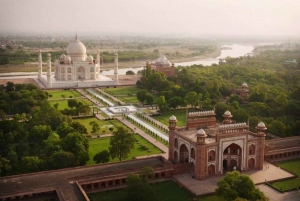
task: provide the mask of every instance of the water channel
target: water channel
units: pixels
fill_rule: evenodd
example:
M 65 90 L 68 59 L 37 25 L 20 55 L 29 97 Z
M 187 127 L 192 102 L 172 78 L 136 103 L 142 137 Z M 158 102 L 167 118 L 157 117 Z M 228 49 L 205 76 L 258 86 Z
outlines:
M 195 60 L 193 61 L 175 63 L 175 66 L 190 66 L 196 64 L 198 65 L 201 64 L 205 66 L 210 66 L 215 63 L 217 65 L 220 58 L 233 57 L 237 57 L 244 56 L 252 52 L 254 48 L 254 46 L 248 45 L 240 45 L 234 44 L 232 45 L 228 45 L 222 46 L 227 48 L 225 48 L 221 50 L 221 55 L 215 58 L 199 59 L 195 58 Z M 118 74 L 121 75 L 125 75 L 127 71 L 131 70 L 132 71 L 136 73 L 141 70 L 143 70 L 144 66 L 140 66 L 142 67 L 128 68 L 123 68 L 118 70 Z M 114 73 L 113 69 L 111 70 L 103 70 L 102 73 L 104 75 L 113 75 Z

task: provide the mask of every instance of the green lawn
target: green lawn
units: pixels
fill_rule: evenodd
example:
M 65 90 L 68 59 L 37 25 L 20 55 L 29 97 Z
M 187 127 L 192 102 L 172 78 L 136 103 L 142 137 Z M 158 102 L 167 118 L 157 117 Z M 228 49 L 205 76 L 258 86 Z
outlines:
M 169 124 L 169 118 L 173 115 L 175 115 L 177 119 L 178 123 L 177 122 L 177 126 L 182 127 L 180 126 L 185 126 L 186 124 L 186 110 L 171 110 L 171 111 L 163 113 L 161 116 L 153 116 L 153 118 L 168 126 Z
M 300 187 L 300 159 L 294 159 L 296 160 L 292 160 L 277 162 L 276 164 L 282 168 L 283 169 L 285 169 L 293 173 L 298 176 L 298 178 L 292 179 L 289 180 L 272 183 L 272 185 L 278 189 L 283 190 L 287 190 Z
M 134 136 L 137 141 L 134 146 L 134 148 L 128 156 L 128 158 L 123 160 L 130 160 L 138 156 L 142 156 L 162 153 L 161 151 L 152 144 L 147 141 L 139 135 L 135 134 Z M 95 154 L 106 149 L 107 150 L 108 150 L 110 139 L 110 137 L 107 137 L 103 138 L 91 139 L 89 142 L 89 155 L 90 159 L 86 165 L 90 165 L 94 164 L 93 158 Z M 120 161 L 116 158 L 114 159 L 110 158 L 110 162 L 117 162 Z M 149 150 L 144 149 L 143 145 L 148 146 Z
M 121 96 L 123 97 L 116 97 L 119 99 L 123 101 L 123 102 L 138 103 L 139 103 L 139 102 L 136 96 L 123 96 L 125 97 Z
M 53 96 L 48 98 L 51 99 L 58 99 L 62 98 L 62 95 L 65 95 L 66 98 L 69 98 L 71 95 L 74 99 L 74 97 L 81 97 L 81 93 L 80 95 L 76 90 L 46 90 L 44 91 L 48 92 L 49 95 L 51 95 Z
M 114 88 L 110 88 L 102 89 L 107 92 L 108 92 L 112 95 L 127 95 L 128 93 L 131 94 L 135 94 L 139 91 L 141 90 L 141 89 L 135 86 L 130 86 L 126 87 L 122 87 Z
M 182 188 L 176 183 L 172 181 L 164 181 L 166 182 L 155 183 L 150 185 L 153 187 L 155 194 L 155 200 L 172 201 L 192 201 L 193 199 L 193 195 L 192 195 L 188 192 Z M 120 189 L 90 194 L 88 195 L 91 201 L 99 201 L 97 200 L 106 201 L 130 201 L 127 197 L 127 190 L 125 187 L 124 189 Z
M 63 109 L 68 108 L 68 100 L 63 100 L 65 99 L 59 100 L 54 100 L 48 99 L 49 102 L 51 106 L 52 106 L 57 103 L 59 104 L 58 106 L 58 110 L 65 110 Z M 75 99 L 79 102 L 83 102 L 81 103 L 86 104 L 90 106 L 94 104 L 89 100 L 84 98 L 81 99 Z
M 108 129 L 111 127 L 113 127 L 115 131 L 116 129 L 116 127 L 124 127 L 124 125 L 117 120 L 111 120 L 107 121 L 101 120 L 101 121 L 98 119 L 94 117 L 89 117 L 91 118 L 85 118 L 75 119 L 72 121 L 79 122 L 84 125 L 87 129 L 89 134 L 91 134 L 92 128 L 92 126 L 88 124 L 91 123 L 89 122 L 95 121 L 99 124 L 100 128 L 99 134 L 112 134 L 112 132 Z

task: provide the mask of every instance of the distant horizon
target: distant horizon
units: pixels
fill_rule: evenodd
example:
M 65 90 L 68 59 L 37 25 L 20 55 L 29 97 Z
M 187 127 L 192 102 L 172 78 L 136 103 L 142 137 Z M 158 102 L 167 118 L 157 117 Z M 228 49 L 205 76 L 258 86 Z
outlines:
M 137 35 L 174 35 L 198 37 L 205 36 L 250 37 L 295 37 L 300 36 L 300 27 L 298 21 L 300 18 L 300 1 L 296 0 L 262 0 L 258 1 L 238 0 L 162 0 L 143 1 L 137 0 L 120 0 L 116 1 L 98 0 L 89 0 L 85 1 L 75 0 L 66 0 L 62 1 L 58 0 L 28 0 L 24 1 L 14 0 L 0 0 L 0 21 L 1 33 L 6 34 L 60 34 L 71 35 L 77 33 L 83 35 L 113 34 L 120 35 L 132 34 Z

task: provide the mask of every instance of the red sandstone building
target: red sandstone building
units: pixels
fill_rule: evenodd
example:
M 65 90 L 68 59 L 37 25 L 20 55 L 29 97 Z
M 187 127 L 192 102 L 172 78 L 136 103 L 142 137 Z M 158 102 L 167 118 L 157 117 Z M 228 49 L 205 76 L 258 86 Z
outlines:
M 170 64 L 172 63 L 163 55 L 154 61 L 155 62 L 150 63 L 151 69 L 151 70 L 155 70 L 162 73 L 167 77 L 173 76 L 175 73 L 175 68 L 174 63 Z M 149 61 L 147 61 L 146 63 L 148 66 L 149 62 Z
M 187 115 L 187 126 L 181 129 L 176 127 L 177 120 L 175 116 L 172 116 L 169 120 L 169 160 L 175 164 L 178 163 L 189 163 L 191 168 L 191 172 L 194 177 L 198 179 L 201 179 L 205 177 L 221 174 L 225 171 L 237 169 L 240 170 L 245 170 L 253 168 L 259 169 L 263 169 L 265 138 L 265 132 L 266 128 L 264 123 L 260 122 L 256 127 L 257 131 L 256 133 L 249 131 L 249 126 L 245 123 L 232 123 L 232 116 L 230 112 L 226 111 L 223 116 L 224 120 L 222 124 L 217 124 L 214 111 L 203 111 L 201 112 L 189 112 Z
M 246 102 L 249 95 L 249 92 L 247 83 L 243 83 L 240 88 L 239 88 L 232 90 L 233 95 L 234 94 L 237 94 L 238 95 L 242 98 L 243 102 Z

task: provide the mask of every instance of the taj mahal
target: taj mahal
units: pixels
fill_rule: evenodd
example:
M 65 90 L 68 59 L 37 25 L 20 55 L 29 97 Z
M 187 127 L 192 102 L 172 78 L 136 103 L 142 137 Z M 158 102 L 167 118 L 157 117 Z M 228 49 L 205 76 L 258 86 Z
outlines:
M 114 86 L 119 84 L 118 77 L 118 55 L 116 52 L 115 55 L 114 75 L 113 79 L 100 74 L 100 53 L 101 52 L 97 51 L 97 56 L 95 60 L 92 55 L 87 56 L 86 51 L 86 47 L 82 42 L 78 40 L 76 35 L 75 40 L 70 43 L 67 47 L 67 55 L 63 54 L 54 62 L 55 70 L 54 74 L 52 74 L 51 69 L 51 55 L 52 54 L 48 53 L 47 58 L 47 74 L 43 76 L 42 59 L 42 54 L 41 50 L 39 51 L 38 62 L 38 76 L 37 80 L 39 84 L 42 88 L 67 88 L 105 86 Z

